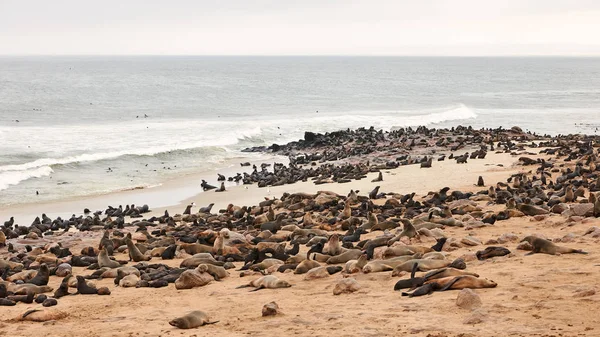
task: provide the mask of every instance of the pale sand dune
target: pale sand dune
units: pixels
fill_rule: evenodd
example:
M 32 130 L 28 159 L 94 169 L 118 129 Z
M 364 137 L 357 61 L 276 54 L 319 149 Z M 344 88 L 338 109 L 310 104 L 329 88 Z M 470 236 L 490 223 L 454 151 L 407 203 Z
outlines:
M 391 272 L 353 275 L 363 288 L 357 293 L 334 296 L 332 292 L 335 282 L 343 276 L 337 274 L 321 280 L 304 281 L 301 275 L 274 273 L 294 285 L 290 288 L 254 292 L 235 288 L 250 281 L 252 277 L 240 278 L 238 272 L 230 269 L 230 278 L 200 288 L 177 291 L 173 284 L 161 289 L 114 287 L 112 279 L 98 281 L 97 286 L 108 286 L 112 292 L 111 296 L 80 295 L 61 298 L 56 308 L 71 313 L 68 318 L 53 323 L 13 322 L 9 320 L 31 308 L 42 308 L 38 304 L 26 305 L 21 303 L 14 307 L 1 307 L 0 335 L 10 336 L 322 336 L 600 336 L 600 322 L 596 310 L 600 304 L 600 295 L 590 292 L 590 296 L 576 297 L 580 290 L 599 290 L 597 274 L 600 262 L 598 240 L 585 235 L 562 245 L 587 250 L 589 255 L 572 254 L 559 256 L 540 255 L 524 256 L 526 252 L 516 250 L 517 242 L 502 244 L 513 252 L 510 256 L 481 261 L 467 261 L 468 270 L 499 283 L 497 288 L 476 290 L 483 302 L 481 310 L 486 313 L 481 324 L 466 324 L 462 323 L 472 313 L 456 306 L 455 302 L 458 291 L 439 292 L 425 297 L 407 298 L 392 289 L 398 278 L 391 276 Z M 435 162 L 432 169 L 421 169 L 417 166 L 403 167 L 384 173 L 384 183 L 371 183 L 374 174 L 367 180 L 345 184 L 331 184 L 316 186 L 309 182 L 272 188 L 240 187 L 221 193 L 202 193 L 191 199 L 201 206 L 215 201 L 215 210 L 231 202 L 238 205 L 255 204 L 264 196 L 279 196 L 284 192 L 331 190 L 345 195 L 352 187 L 365 194 L 378 184 L 383 192 L 408 193 L 414 191 L 421 195 L 448 186 L 453 189 L 480 190 L 473 185 L 481 174 L 487 184 L 505 180 L 510 174 L 526 168 L 511 166 L 517 157 L 491 154 L 484 160 L 470 160 L 467 165 L 458 165 L 453 161 Z M 514 233 L 520 237 L 540 232 L 551 238 L 560 238 L 571 232 L 581 236 L 589 227 L 600 224 L 596 218 L 568 226 L 562 216 L 552 215 L 546 221 L 534 222 L 526 218 L 514 218 L 489 227 L 467 231 L 463 228 L 446 228 L 445 232 L 452 238 L 461 238 L 469 234 L 485 242 L 506 233 Z M 204 310 L 220 323 L 186 331 L 171 327 L 167 321 L 193 310 Z M 261 318 L 261 306 L 272 301 L 277 302 L 284 315 Z M 486 248 L 482 245 L 453 251 L 448 254 L 451 259 Z M 178 265 L 182 260 L 165 261 L 155 258 L 150 262 Z M 176 207 L 168 207 L 172 215 L 181 211 L 187 201 Z M 57 288 L 61 278 L 52 276 L 49 284 Z M 97 244 L 98 239 L 88 239 L 81 244 Z M 423 245 L 432 246 L 432 239 L 423 238 Z M 75 273 L 91 273 L 77 267 Z M 492 164 L 505 164 L 503 168 Z

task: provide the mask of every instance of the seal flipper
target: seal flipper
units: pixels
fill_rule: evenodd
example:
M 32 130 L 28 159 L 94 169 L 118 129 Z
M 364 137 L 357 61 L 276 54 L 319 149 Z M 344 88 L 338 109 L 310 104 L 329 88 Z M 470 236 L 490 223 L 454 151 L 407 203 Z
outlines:
M 428 272 L 424 277 L 425 282 L 426 281 L 432 277 L 444 272 L 446 269 L 447 268 L 442 268 L 432 271 Z
M 242 285 L 235 288 L 238 289 L 245 288 L 249 287 L 253 287 L 251 285 L 247 284 L 246 285 Z
M 411 290 L 415 289 L 419 286 L 416 285 L 419 283 L 415 278 L 416 271 L 418 270 L 418 263 L 414 263 L 411 272 Z
M 1 278 L 6 281 L 9 275 L 10 268 L 6 267 L 8 268 L 5 268 L 2 274 Z
M 464 277 L 465 276 L 460 276 L 456 277 L 445 286 L 438 291 L 444 291 L 448 290 L 451 286 Z
M 246 264 L 240 269 L 236 271 L 241 271 L 248 270 L 250 267 L 251 266 L 253 265 L 253 262 L 250 262 Z
M 263 285 L 262 285 L 257 288 L 249 291 L 252 292 L 258 291 L 262 289 L 266 289 L 267 288 Z
M 221 321 L 214 321 L 212 322 L 206 322 L 202 325 L 206 325 L 215 324 Z
M 42 311 L 39 309 L 32 309 L 27 311 L 22 315 L 21 319 L 22 318 L 24 318 L 31 314 L 35 312 Z
M 588 254 L 588 252 L 586 252 L 580 249 L 576 249 L 578 250 L 573 250 L 572 253 L 584 254 Z

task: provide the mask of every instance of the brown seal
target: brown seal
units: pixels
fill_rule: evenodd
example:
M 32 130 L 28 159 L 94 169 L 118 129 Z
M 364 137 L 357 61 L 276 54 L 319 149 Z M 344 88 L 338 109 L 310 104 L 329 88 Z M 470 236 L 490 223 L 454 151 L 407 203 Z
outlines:
M 59 287 L 54 293 L 54 298 L 60 298 L 71 294 L 68 292 L 70 278 L 74 275 L 70 274 L 69 274 L 68 275 L 64 277 Z
M 214 280 L 214 277 L 208 273 L 208 264 L 203 264 L 192 270 L 187 270 L 183 272 L 175 282 L 175 286 L 177 290 L 185 289 L 189 289 L 204 286 L 208 284 Z
M 135 262 L 145 261 L 149 261 L 151 258 L 151 256 L 147 256 L 141 253 L 137 246 L 136 246 L 130 238 L 126 238 L 126 244 L 127 246 L 130 259 L 134 261 Z
M 294 272 L 294 274 L 303 274 L 307 273 L 311 269 L 319 267 L 320 265 L 317 261 L 311 260 L 305 260 L 300 263 L 299 263 Z
M 540 238 L 533 236 L 526 236 L 521 242 L 526 241 L 530 243 L 533 248 L 531 252 L 525 255 L 531 255 L 537 253 L 543 253 L 553 255 L 573 253 L 584 254 L 589 254 L 583 250 L 561 247 L 556 245 L 550 241 Z
M 511 253 L 507 248 L 494 246 L 491 246 L 486 248 L 482 251 L 477 251 L 476 253 L 476 257 L 480 260 L 484 260 L 493 257 L 499 256 L 503 256 L 507 255 Z
M 476 276 L 464 275 L 461 276 L 453 276 L 442 278 L 430 280 L 426 281 L 425 284 L 436 283 L 440 285 L 442 291 L 447 290 L 452 290 L 468 288 L 474 289 L 479 288 L 493 288 L 498 285 L 494 281 L 475 277 Z
M 196 328 L 208 324 L 214 324 L 220 321 L 210 321 L 210 317 L 205 313 L 201 311 L 193 311 L 183 316 L 169 321 L 169 325 L 182 329 L 187 329 Z
M 108 253 L 105 248 L 101 248 L 99 252 L 98 257 L 98 264 L 100 268 L 106 267 L 111 268 L 117 268 L 121 266 L 121 264 L 117 261 L 111 260 L 109 257 Z
M 246 285 L 240 286 L 236 288 L 254 287 L 257 288 L 251 291 L 255 291 L 263 289 L 287 288 L 292 286 L 287 281 L 281 280 L 275 276 L 271 275 L 267 275 L 259 278 L 252 281 Z

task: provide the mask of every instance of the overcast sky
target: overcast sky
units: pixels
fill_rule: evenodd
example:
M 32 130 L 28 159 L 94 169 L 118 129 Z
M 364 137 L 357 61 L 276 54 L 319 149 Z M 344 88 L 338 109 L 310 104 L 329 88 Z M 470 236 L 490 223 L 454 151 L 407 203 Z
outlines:
M 157 54 L 318 55 L 322 54 L 347 55 L 600 55 L 600 0 L 445 0 L 338 0 L 213 0 L 106 0 L 98 1 L 76 0 L 0 0 L 0 54 Z

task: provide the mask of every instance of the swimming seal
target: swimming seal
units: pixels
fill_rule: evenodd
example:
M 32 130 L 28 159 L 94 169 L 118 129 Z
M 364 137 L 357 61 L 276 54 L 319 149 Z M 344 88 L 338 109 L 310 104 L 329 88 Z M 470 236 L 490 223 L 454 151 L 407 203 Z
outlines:
M 187 329 L 196 328 L 208 324 L 214 324 L 220 321 L 210 321 L 210 317 L 205 313 L 201 311 L 193 311 L 183 316 L 169 321 L 169 325 L 182 329 Z
M 531 252 L 525 255 L 531 255 L 537 253 L 543 253 L 551 255 L 564 254 L 572 253 L 585 254 L 589 254 L 583 250 L 561 247 L 556 245 L 550 241 L 540 238 L 533 236 L 526 236 L 521 242 L 527 241 L 531 244 L 533 248 Z

